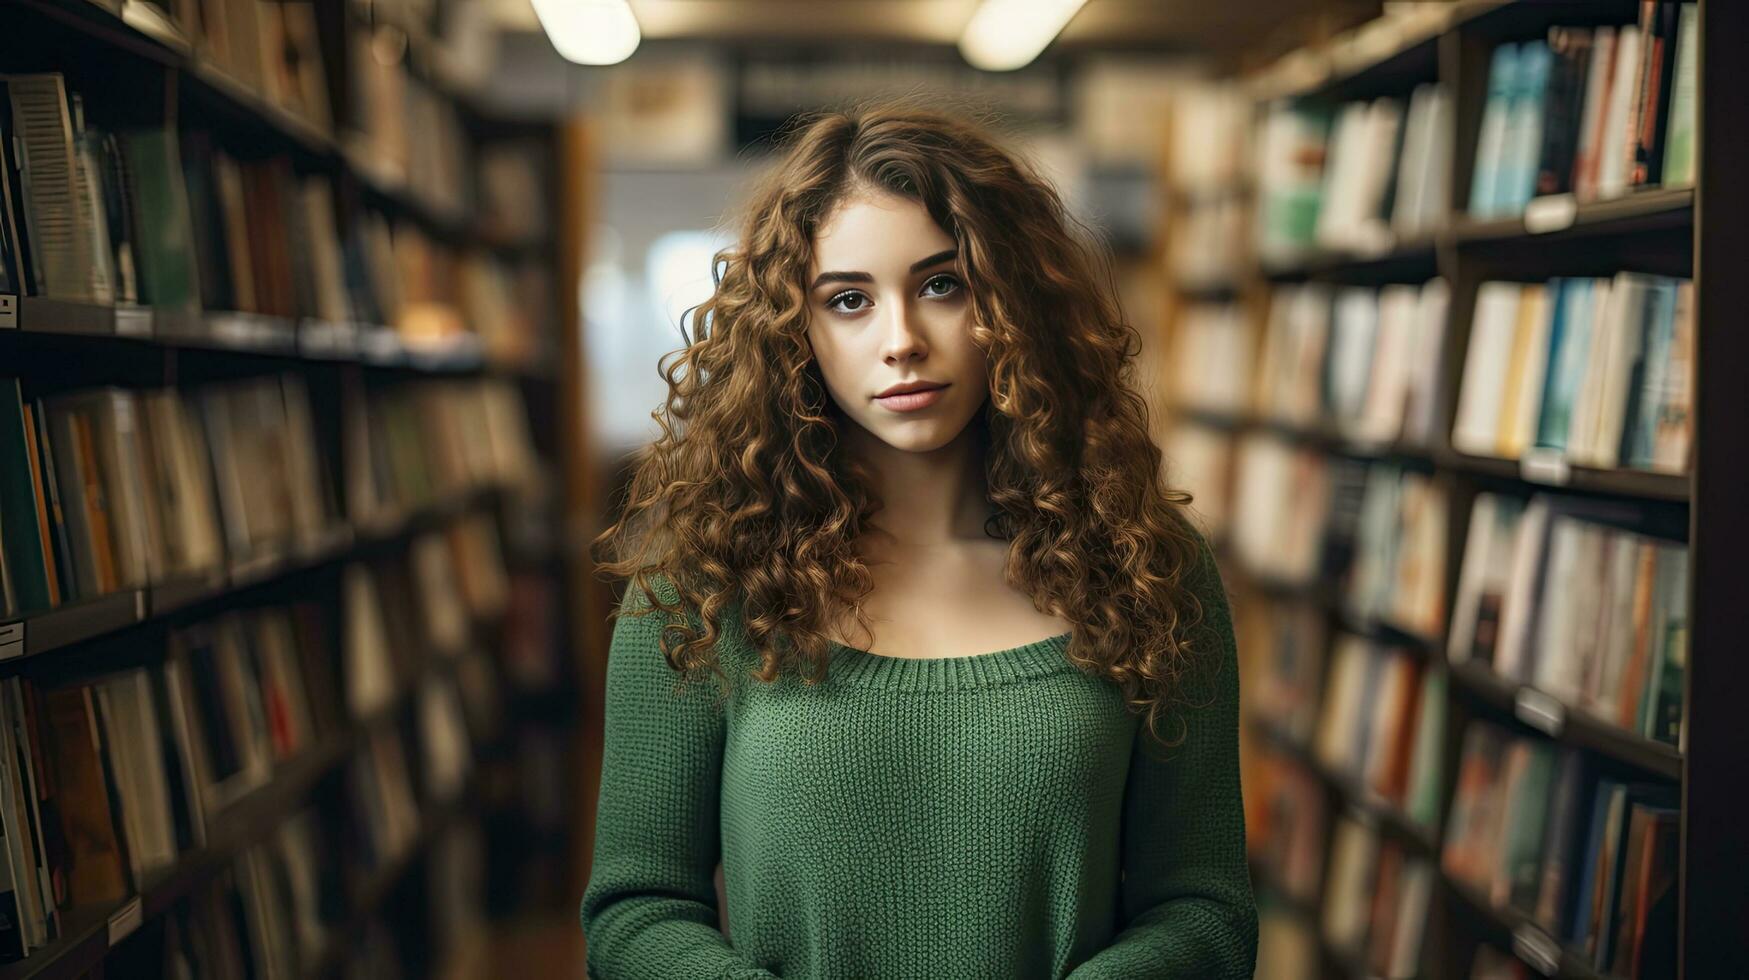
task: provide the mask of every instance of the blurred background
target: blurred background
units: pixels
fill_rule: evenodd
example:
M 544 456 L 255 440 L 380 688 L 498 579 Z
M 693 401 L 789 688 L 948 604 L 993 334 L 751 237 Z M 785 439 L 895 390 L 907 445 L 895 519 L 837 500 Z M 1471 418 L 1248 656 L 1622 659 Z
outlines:
M 1697 178 L 1749 167 L 1740 113 L 1704 91 L 1743 91 L 1742 8 L 1713 1 L 1004 0 L 0 0 L 0 977 L 582 977 L 578 903 L 590 873 L 608 624 L 621 584 L 600 580 L 586 553 L 666 392 L 656 361 L 684 344 L 679 314 L 710 294 L 710 255 L 733 240 L 730 213 L 795 114 L 885 94 L 923 95 L 982 114 L 1049 177 L 1114 259 L 1169 482 L 1191 490 L 1232 592 L 1242 661 L 1244 789 L 1266 978 L 1730 976 L 1745 846 L 1719 816 L 1744 803 L 1730 773 L 1749 754 L 1728 700 L 1749 675 L 1722 647 L 1747 627 L 1733 555 L 1749 543 L 1733 500 L 1749 441 L 1731 384 L 1749 365 L 1749 346 L 1722 318 L 1745 303 L 1742 189 Z

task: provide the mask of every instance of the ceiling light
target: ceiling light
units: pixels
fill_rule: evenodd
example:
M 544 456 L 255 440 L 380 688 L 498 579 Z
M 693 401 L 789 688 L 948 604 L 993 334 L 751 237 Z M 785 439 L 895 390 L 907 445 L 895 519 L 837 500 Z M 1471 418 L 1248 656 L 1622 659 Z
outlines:
M 1086 0 L 984 0 L 966 26 L 959 43 L 959 49 L 966 61 L 977 68 L 988 71 L 1003 71 L 1016 69 L 1033 61 L 1058 34 Z
M 532 0 L 536 16 L 558 53 L 571 62 L 586 65 L 610 65 L 623 61 L 635 51 L 641 38 L 638 23 L 626 0 Z

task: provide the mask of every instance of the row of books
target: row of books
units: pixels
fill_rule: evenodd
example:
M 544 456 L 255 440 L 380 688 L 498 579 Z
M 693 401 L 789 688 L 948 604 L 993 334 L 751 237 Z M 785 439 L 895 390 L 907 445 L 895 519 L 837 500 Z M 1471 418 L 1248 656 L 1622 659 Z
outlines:
M 1500 676 L 1533 686 L 1556 699 L 1634 733 L 1674 745 L 1680 744 L 1688 639 L 1688 546 L 1621 528 L 1637 516 L 1628 507 L 1539 493 L 1528 500 L 1483 492 L 1473 501 L 1447 650 L 1453 662 L 1486 662 Z
M 1695 321 L 1693 282 L 1688 280 L 1623 271 L 1610 278 L 1556 278 L 1545 283 L 1485 282 L 1478 289 L 1452 437 L 1453 448 L 1472 454 L 1516 459 L 1536 457 L 1589 466 L 1686 473 L 1692 448 Z
M 314 2 L 266 2 L 262 0 L 102 0 L 118 14 L 131 2 L 150 8 L 158 21 L 180 31 L 209 70 L 216 69 L 285 112 L 324 132 L 332 128 L 332 109 Z
M 199 884 L 165 913 L 164 937 L 156 964 L 163 976 L 199 980 L 306 975 L 326 950 L 333 934 L 330 909 L 336 908 L 342 897 L 337 865 L 317 807 L 309 807 L 286 817 L 267 838 L 246 848 L 229 866 Z
M 1416 824 L 1430 829 L 1438 823 L 1446 713 L 1446 683 L 1443 671 L 1424 668 L 1422 661 L 1411 653 L 1374 644 L 1363 637 L 1343 633 L 1336 641 L 1313 752 L 1327 770 L 1349 780 L 1372 799 L 1381 800 Z
M 348 571 L 342 632 L 344 658 L 336 658 L 327 605 L 314 601 L 234 611 L 172 631 L 163 660 L 75 686 L 44 687 L 14 678 L 0 682 L 0 746 L 9 761 L 0 768 L 5 858 L 11 876 L 0 878 L 0 921 L 16 924 L 16 932 L 0 936 L 8 955 L 20 958 L 57 937 L 59 909 L 119 904 L 208 840 L 233 807 L 349 724 L 340 711 L 372 732 L 350 777 L 365 834 L 355 843 L 365 867 L 378 868 L 400 857 L 418 832 L 418 801 L 455 800 L 471 776 L 473 739 L 488 738 L 496 721 L 493 671 L 487 657 L 459 652 L 455 670 L 397 673 L 388 659 L 392 648 L 380 631 L 386 618 L 411 626 L 411 596 L 391 590 L 368 612 L 351 586 L 372 573 L 360 566 Z M 386 719 L 404 693 L 412 703 L 411 735 L 419 752 L 417 769 L 409 766 L 394 720 Z M 405 659 L 424 636 L 415 630 L 396 643 Z M 445 597 L 425 594 L 419 599 L 426 610 Z M 421 777 L 417 791 L 408 772 Z
M 1637 23 L 1598 26 L 1554 26 L 1544 38 L 1500 44 L 1493 49 L 1468 201 L 1469 214 L 1479 217 L 1519 214 L 1537 196 L 1570 194 L 1580 202 L 1618 196 L 1636 187 L 1691 185 L 1695 172 L 1695 108 L 1698 5 L 1644 0 Z
M 0 520 L 7 613 L 43 610 L 70 601 L 214 570 L 228 556 L 245 560 L 267 549 L 315 541 L 332 523 L 331 495 L 321 474 L 307 389 L 297 375 L 287 375 L 214 386 L 194 394 L 167 388 L 141 392 L 109 387 L 26 400 L 18 379 L 0 379 L 0 459 L 4 459 Z
M 1340 573 L 1334 554 L 1326 549 L 1327 530 L 1337 501 L 1357 502 L 1364 483 L 1365 467 L 1352 460 L 1334 457 L 1316 447 L 1298 443 L 1267 432 L 1255 432 L 1224 440 L 1229 444 L 1231 502 L 1227 506 L 1227 532 L 1236 561 L 1252 575 L 1273 582 L 1296 586 L 1320 581 L 1328 573 Z M 1176 460 L 1177 447 L 1168 447 L 1168 453 Z
M 441 380 L 349 391 L 342 399 L 344 456 L 323 448 L 304 375 L 290 372 L 184 389 L 166 388 L 137 391 L 113 386 L 28 399 L 18 378 L 0 380 L 0 616 L 42 611 L 64 603 L 181 578 L 207 577 L 232 564 L 319 547 L 341 519 L 328 460 L 343 459 L 346 520 L 358 527 L 394 518 L 470 488 L 534 478 L 535 464 L 520 396 L 509 382 L 495 379 Z
M 347 706 L 355 717 L 369 717 L 389 707 L 433 660 L 466 661 L 478 653 L 476 624 L 497 620 L 508 606 L 507 585 L 500 556 L 488 544 L 490 519 L 477 514 L 452 523 L 446 530 L 425 533 L 410 544 L 405 556 L 348 564 L 341 577 L 341 601 L 344 612 L 343 663 Z
M 1440 861 L 1447 874 L 1464 883 L 1489 904 L 1516 909 L 1599 971 L 1629 979 L 1675 976 L 1676 877 L 1679 824 L 1675 786 L 1629 782 L 1589 772 L 1583 756 L 1531 736 L 1513 734 L 1486 722 L 1474 722 L 1465 730 L 1457 781 Z
M 1235 287 L 1249 261 L 1249 225 L 1251 210 L 1242 194 L 1231 193 L 1185 200 L 1172 216 L 1166 246 L 1166 267 L 1174 283 L 1181 290 L 1217 290 Z
M 1286 102 L 1272 104 L 1263 112 L 1256 140 L 1257 208 L 1254 233 L 1257 254 L 1266 264 L 1290 262 L 1315 249 L 1372 253 L 1390 249 L 1397 241 L 1424 237 L 1444 225 L 1450 208 L 1453 124 L 1453 102 L 1448 87 L 1435 82 L 1415 86 L 1406 99 L 1394 96 L 1349 102 L 1332 109 Z
M 1247 648 L 1262 659 L 1255 671 L 1245 677 L 1247 706 L 1258 718 L 1268 718 L 1275 731 L 1297 744 L 1310 744 L 1320 711 L 1326 648 L 1330 640 L 1329 619 L 1325 611 L 1310 603 L 1274 601 L 1260 596 L 1255 602 L 1256 618 L 1247 620 L 1247 626 L 1262 632 Z
M 388 893 L 367 891 L 373 878 L 394 866 L 342 868 L 342 855 L 354 855 L 358 841 L 350 829 L 353 821 L 368 821 L 369 799 L 391 793 L 392 772 L 359 760 L 359 789 L 349 791 L 337 806 L 311 805 L 287 817 L 264 839 L 244 849 L 228 867 L 194 885 L 188 896 L 167 909 L 159 942 L 130 940 L 114 954 L 117 963 L 149 975 L 204 980 L 313 976 L 326 965 L 344 965 L 361 976 L 388 977 L 399 959 L 381 925 L 382 917 L 405 913 L 390 904 L 401 894 L 427 901 L 431 918 L 428 940 L 442 949 L 481 929 L 477 882 L 481 844 L 478 824 L 463 821 L 443 828 L 425 851 L 427 893 L 395 890 L 407 879 L 390 880 Z M 386 758 L 394 755 L 395 735 L 386 732 L 380 741 Z M 398 858 L 407 858 L 412 844 L 404 844 Z
M 1471 500 L 1450 615 L 1446 616 L 1448 505 L 1439 483 L 1396 466 L 1339 459 L 1263 434 L 1240 438 L 1233 481 L 1240 491 L 1230 525 L 1232 549 L 1249 572 L 1266 580 L 1306 584 L 1334 574 L 1344 575 L 1343 610 L 1356 621 L 1385 625 L 1430 642 L 1442 642 L 1452 662 L 1483 662 L 1508 682 L 1529 685 L 1565 705 L 1643 737 L 1679 745 L 1688 647 L 1687 545 L 1639 531 L 1647 515 L 1637 506 L 1541 492 L 1525 497 L 1482 491 Z M 1293 704 L 1308 700 L 1303 681 L 1317 673 L 1314 659 L 1302 654 L 1300 663 L 1272 665 L 1293 681 Z M 1291 650 L 1321 642 L 1322 633 L 1307 633 Z M 1277 711 L 1290 707 L 1288 694 L 1275 694 Z M 1344 502 L 1355 500 L 1360 488 L 1352 519 Z
M 1449 208 L 1451 159 L 1451 99 L 1446 87 L 1427 82 L 1414 88 L 1405 107 L 1403 100 L 1389 96 L 1346 103 L 1335 111 L 1319 195 L 1314 241 L 1318 248 L 1341 251 L 1374 252 L 1389 248 L 1396 240 L 1423 236 L 1443 225 Z
M 354 85 L 355 127 L 345 135 L 345 147 L 351 160 L 378 184 L 399 189 L 435 213 L 454 218 L 472 213 L 476 205 L 474 148 L 455 102 L 409 69 L 405 35 L 396 27 L 380 26 L 373 30 L 352 30 L 346 39 L 353 51 L 347 63 L 355 68 Z
M 1276 751 L 1261 752 L 1255 779 L 1247 772 L 1247 840 L 1253 862 L 1265 871 L 1272 891 L 1305 905 L 1317 905 L 1325 864 L 1325 835 L 1329 809 L 1325 789 L 1314 773 L 1291 757 Z
M 1429 859 L 1407 851 L 1399 841 L 1383 838 L 1375 827 L 1346 814 L 1337 818 L 1331 841 L 1329 879 L 1325 889 L 1320 925 L 1325 942 L 1342 956 L 1364 964 L 1367 975 L 1394 980 L 1407 980 L 1421 975 L 1422 950 L 1437 871 Z
M 324 174 L 297 174 L 288 156 L 237 159 L 207 132 L 145 126 L 110 132 L 87 124 L 82 100 L 59 73 L 0 76 L 9 105 L 0 107 L 0 170 L 6 171 L 0 206 L 0 292 L 99 304 L 144 304 L 158 311 L 165 332 L 192 328 L 199 310 L 245 313 L 339 324 L 374 324 L 393 331 L 408 347 L 440 347 L 473 336 L 494 362 L 530 363 L 544 350 L 551 322 L 550 279 L 535 259 L 508 260 L 490 251 L 452 249 L 434 240 L 412 221 L 393 222 L 380 211 L 338 206 L 332 182 Z
M 1429 445 L 1433 429 L 1442 341 L 1449 304 L 1449 289 L 1443 277 L 1419 285 L 1397 284 L 1377 288 L 1310 283 L 1278 286 L 1272 293 L 1257 373 L 1255 406 L 1261 416 L 1305 428 L 1327 427 L 1355 443 Z
M 82 684 L 46 688 L 14 677 L 1 682 L 6 716 L 4 793 L 7 876 L 0 879 L 4 956 L 19 959 L 58 937 L 64 908 L 113 906 L 138 892 L 185 853 L 202 847 L 228 807 L 271 779 L 278 767 L 309 750 L 332 719 L 321 719 L 330 697 L 323 693 L 325 638 L 317 607 L 301 606 L 227 616 L 174 633 L 163 661 Z
M 341 448 L 335 457 L 343 462 L 346 519 L 360 525 L 400 519 L 407 513 L 483 485 L 535 486 L 542 478 L 522 395 L 512 381 L 491 379 L 424 379 L 415 384 L 370 385 L 349 389 L 341 407 Z
M 1381 623 L 1416 637 L 1430 639 L 1444 636 L 1446 629 L 1446 614 L 1448 510 L 1444 485 L 1428 475 L 1390 464 L 1368 466 L 1342 602 L 1347 614 L 1362 623 Z
M 1248 386 L 1253 376 L 1250 333 L 1246 328 L 1246 311 L 1240 304 L 1227 302 L 1189 304 L 1180 313 L 1174 326 L 1168 363 L 1171 371 L 1169 381 L 1174 400 L 1184 408 L 1236 414 L 1244 408 Z

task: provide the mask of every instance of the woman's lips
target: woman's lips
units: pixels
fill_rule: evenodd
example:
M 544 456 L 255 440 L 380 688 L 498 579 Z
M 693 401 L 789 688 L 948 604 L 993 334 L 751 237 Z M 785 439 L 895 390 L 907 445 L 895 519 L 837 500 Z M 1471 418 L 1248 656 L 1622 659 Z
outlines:
M 945 386 L 875 398 L 876 402 L 887 409 L 898 412 L 909 412 L 923 409 L 937 402 L 943 394 Z

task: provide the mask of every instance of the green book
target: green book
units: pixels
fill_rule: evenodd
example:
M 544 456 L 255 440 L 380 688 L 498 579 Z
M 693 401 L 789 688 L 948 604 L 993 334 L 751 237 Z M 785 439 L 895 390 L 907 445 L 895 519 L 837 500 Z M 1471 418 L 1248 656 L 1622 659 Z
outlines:
M 1666 186 L 1692 185 L 1695 179 L 1695 155 L 1697 60 L 1697 4 L 1684 2 L 1681 7 L 1677 29 L 1676 58 L 1668 111 L 1669 115 L 1661 182 Z
M 125 132 L 121 136 L 135 210 L 133 225 L 138 239 L 135 245 L 140 267 L 136 272 L 142 301 L 154 307 L 172 309 L 198 309 L 200 301 L 196 253 L 186 187 L 174 134 L 165 128 Z
M 20 612 L 41 610 L 50 607 L 48 575 L 36 519 L 36 500 L 31 478 L 32 469 L 26 435 L 21 386 L 17 378 L 0 378 L 0 514 L 5 518 L 0 524 L 0 543 L 13 595 L 13 607 Z

